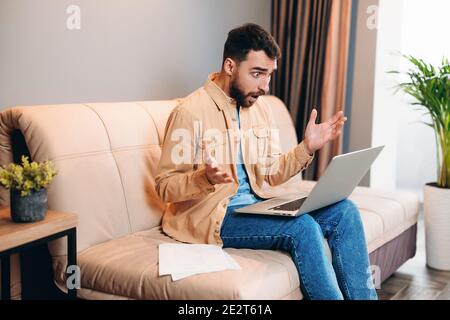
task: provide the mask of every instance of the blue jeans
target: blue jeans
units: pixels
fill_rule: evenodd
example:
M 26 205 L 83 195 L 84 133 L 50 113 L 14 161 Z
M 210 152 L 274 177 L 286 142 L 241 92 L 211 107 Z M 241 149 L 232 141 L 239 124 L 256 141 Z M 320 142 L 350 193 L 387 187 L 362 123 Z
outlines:
M 345 299 L 368 300 L 377 300 L 377 294 L 374 288 L 363 227 L 358 209 L 349 199 L 337 203 L 310 213 L 293 218 L 278 216 L 239 214 L 233 211 L 240 206 L 229 207 L 221 228 L 221 236 L 224 247 L 275 250 L 287 251 L 291 256 L 299 273 L 301 290 L 305 299 L 318 300 L 340 300 Z M 332 255 L 332 261 L 327 257 L 323 237 L 327 239 Z

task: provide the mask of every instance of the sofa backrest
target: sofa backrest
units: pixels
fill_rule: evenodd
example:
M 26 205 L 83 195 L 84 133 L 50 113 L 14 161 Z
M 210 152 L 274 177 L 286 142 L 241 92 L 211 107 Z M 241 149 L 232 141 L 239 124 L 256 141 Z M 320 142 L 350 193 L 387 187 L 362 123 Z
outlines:
M 156 101 L 33 106 L 9 108 L 1 113 L 0 145 L 0 163 L 4 165 L 11 161 L 14 148 L 10 141 L 15 130 L 21 131 L 33 161 L 53 160 L 59 172 L 48 189 L 48 203 L 49 209 L 76 213 L 79 217 L 78 236 L 78 252 L 96 244 L 160 225 L 164 205 L 155 192 L 154 183 L 166 122 L 171 111 L 180 100 Z M 267 96 L 263 97 L 273 110 L 273 115 L 281 130 L 282 149 L 286 151 L 296 144 L 296 135 L 291 119 L 284 104 L 278 98 Z M 2 192 L 0 196 L 0 205 L 7 205 L 9 201 L 8 193 Z M 65 252 L 63 244 L 58 251 Z M 53 250 L 52 255 L 59 254 Z

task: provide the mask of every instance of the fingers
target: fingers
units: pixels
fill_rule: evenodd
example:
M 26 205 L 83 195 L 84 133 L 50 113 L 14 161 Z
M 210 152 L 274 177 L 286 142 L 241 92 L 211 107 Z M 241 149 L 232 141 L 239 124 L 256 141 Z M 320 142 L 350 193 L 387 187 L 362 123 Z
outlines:
M 343 111 L 340 111 L 337 113 L 329 120 L 330 124 L 334 125 L 339 123 L 347 121 L 347 117 L 345 117 Z
M 214 184 L 223 184 L 235 182 L 231 175 L 224 171 L 222 171 L 218 168 L 214 168 L 210 169 L 206 168 L 206 174 L 210 182 Z
M 342 110 L 334 116 L 329 120 L 331 129 L 331 135 L 330 140 L 334 140 L 342 134 L 342 130 L 347 119 L 348 118 L 344 117 Z
M 343 111 L 339 111 L 329 120 L 330 126 L 331 124 L 332 134 L 332 139 L 334 139 L 338 137 L 342 132 L 342 129 L 345 124 L 346 120 L 347 122 L 347 117 L 345 117 Z
M 217 180 L 221 183 L 230 183 L 234 181 L 234 180 L 231 175 L 230 175 L 226 172 L 222 171 L 218 171 L 216 174 L 216 176 Z
M 206 175 L 209 181 L 214 184 L 223 184 L 230 183 L 234 182 L 234 179 L 227 172 L 223 171 L 222 170 L 220 166 L 218 164 L 217 160 L 211 155 L 210 150 L 207 144 L 204 144 L 205 152 Z
M 345 123 L 345 121 L 340 121 L 336 122 L 336 123 L 332 125 L 332 129 L 335 130 L 341 130 L 343 127 Z
M 227 173 L 223 173 L 225 174 L 220 175 L 218 178 L 219 183 L 221 184 L 225 184 L 234 182 L 234 179 Z
M 344 112 L 342 111 L 338 111 L 333 117 L 327 121 L 331 126 L 335 127 L 339 125 L 344 125 L 345 121 L 347 121 L 347 117 L 344 116 Z M 310 118 L 309 122 L 315 124 L 317 120 L 318 113 L 316 108 L 314 108 L 310 116 Z
M 332 126 L 331 136 L 331 140 L 333 140 L 337 138 L 342 132 L 342 129 L 344 125 L 344 121 L 342 121 Z
M 311 113 L 309 122 L 313 123 L 314 124 L 316 123 L 317 117 L 318 114 L 316 109 L 314 108 Z
M 205 161 L 206 165 L 211 167 L 212 168 L 218 168 L 218 164 L 216 159 L 211 155 L 210 150 L 208 144 L 205 143 L 204 145 L 205 151 Z

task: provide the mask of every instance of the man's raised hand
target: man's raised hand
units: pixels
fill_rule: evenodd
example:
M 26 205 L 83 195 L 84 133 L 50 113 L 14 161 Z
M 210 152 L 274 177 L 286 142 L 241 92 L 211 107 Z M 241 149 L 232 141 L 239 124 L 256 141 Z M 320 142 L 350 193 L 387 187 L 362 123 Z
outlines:
M 206 144 L 204 144 L 205 150 L 206 176 L 210 183 L 214 185 L 217 184 L 225 184 L 234 182 L 234 179 L 218 165 L 217 161 L 210 153 L 209 146 Z
M 327 121 L 316 125 L 317 114 L 317 110 L 313 108 L 307 127 L 306 126 L 304 141 L 307 151 L 311 154 L 320 149 L 327 143 L 331 141 L 336 139 L 341 133 L 344 125 L 347 119 L 342 111 L 340 111 Z

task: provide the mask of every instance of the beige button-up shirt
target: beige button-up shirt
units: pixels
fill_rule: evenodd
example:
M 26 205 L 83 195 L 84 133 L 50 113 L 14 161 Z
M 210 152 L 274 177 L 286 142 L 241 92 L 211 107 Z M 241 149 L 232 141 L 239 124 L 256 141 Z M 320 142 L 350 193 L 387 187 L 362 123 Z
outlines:
M 303 142 L 285 154 L 280 152 L 278 131 L 263 96 L 259 98 L 250 108 L 240 108 L 240 130 L 236 118 L 236 101 L 225 94 L 213 81 L 217 74 L 211 74 L 203 86 L 182 100 L 172 112 L 166 125 L 161 157 L 156 178 L 156 189 L 160 197 L 168 203 L 162 219 L 162 228 L 166 234 L 180 241 L 190 243 L 202 243 L 222 245 L 220 230 L 230 197 L 236 194 L 239 185 L 236 166 L 239 143 L 241 143 L 243 159 L 251 188 L 260 198 L 269 198 L 273 193 L 269 190 L 285 182 L 306 168 L 314 158 L 307 153 Z M 215 185 L 210 184 L 205 173 L 205 155 L 204 144 L 208 145 L 211 153 L 221 167 L 235 179 L 234 183 Z

